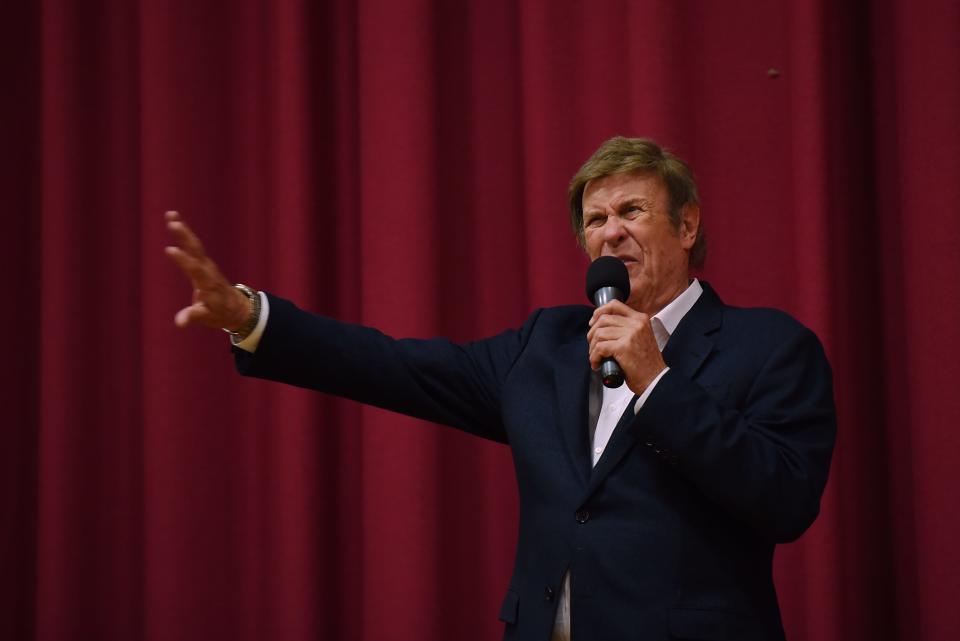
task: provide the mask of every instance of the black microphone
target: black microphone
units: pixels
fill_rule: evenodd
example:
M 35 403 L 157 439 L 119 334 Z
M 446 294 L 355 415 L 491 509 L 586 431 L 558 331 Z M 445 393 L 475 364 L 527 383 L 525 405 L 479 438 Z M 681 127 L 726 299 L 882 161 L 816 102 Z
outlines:
M 588 269 L 586 277 L 586 293 L 588 298 L 595 306 L 599 307 L 615 299 L 624 302 L 629 298 L 630 290 L 630 283 L 628 270 L 622 261 L 612 256 L 601 256 L 591 263 Z M 601 378 L 604 385 L 609 388 L 616 388 L 622 385 L 624 381 L 624 375 L 618 363 L 612 358 L 605 358 L 601 364 Z

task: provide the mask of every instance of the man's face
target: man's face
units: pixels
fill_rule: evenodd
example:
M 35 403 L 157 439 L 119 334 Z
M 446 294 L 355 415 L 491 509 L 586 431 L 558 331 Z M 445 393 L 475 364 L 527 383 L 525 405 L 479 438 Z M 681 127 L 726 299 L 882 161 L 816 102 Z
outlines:
M 687 287 L 689 250 L 693 246 L 699 221 L 699 208 L 689 205 L 684 208 L 680 227 L 676 230 L 669 217 L 669 195 L 659 176 L 640 174 L 617 174 L 589 182 L 584 191 L 583 200 L 585 248 L 591 260 L 607 255 L 614 256 L 624 261 L 630 275 L 631 293 L 627 304 L 634 309 L 651 315 L 660 310 Z

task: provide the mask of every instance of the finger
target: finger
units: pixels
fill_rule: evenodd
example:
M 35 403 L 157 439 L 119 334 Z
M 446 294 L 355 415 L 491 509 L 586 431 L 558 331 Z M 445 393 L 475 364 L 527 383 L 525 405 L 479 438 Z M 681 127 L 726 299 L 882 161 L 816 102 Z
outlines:
M 217 281 L 217 275 L 211 271 L 209 261 L 200 260 L 188 254 L 178 247 L 172 246 L 165 247 L 165 252 L 178 266 L 181 270 L 191 281 L 195 287 L 202 289 L 210 289 Z
M 596 370 L 600 368 L 601 362 L 601 358 L 598 354 L 596 350 L 591 346 L 589 353 L 589 358 L 590 366 L 592 370 Z
M 174 322 L 177 327 L 182 329 L 190 325 L 191 321 L 193 306 L 189 306 L 182 309 L 177 312 L 174 318 Z
M 602 341 L 596 341 L 591 347 L 589 353 L 589 358 L 592 369 L 596 370 L 600 368 L 603 360 L 614 356 L 614 348 L 616 345 L 616 341 L 604 340 Z
M 207 307 L 201 303 L 196 303 L 178 311 L 174 318 L 175 325 L 179 328 L 184 328 L 194 324 L 210 325 L 213 319 L 213 315 Z
M 601 316 L 607 315 L 612 316 L 631 317 L 639 314 L 637 312 L 620 301 L 615 300 L 607 303 L 595 309 L 587 325 L 593 326 Z
M 199 264 L 199 261 L 193 257 L 189 255 L 178 246 L 166 246 L 164 249 L 164 253 L 184 271 L 186 272 Z
M 607 339 L 595 341 L 590 347 L 588 353 L 591 366 L 595 369 L 599 367 L 604 359 L 611 358 L 619 359 L 619 353 L 622 348 L 622 342 L 617 340 Z
M 617 300 L 612 300 L 596 310 L 604 314 L 620 316 L 634 316 L 640 313 L 631 308 L 621 301 Z
M 614 341 L 619 340 L 627 335 L 623 328 L 615 327 L 598 327 L 591 330 L 593 334 L 587 338 L 590 340 L 591 344 L 604 341 Z
M 608 330 L 611 326 L 605 320 L 601 320 L 591 328 L 588 332 L 587 336 L 588 342 L 593 343 L 598 337 L 600 332 Z
M 615 346 L 619 344 L 624 337 L 624 333 L 613 330 L 600 332 L 593 335 L 589 340 L 588 350 L 593 350 L 600 349 L 606 352 L 606 355 L 610 355 Z
M 169 247 L 164 250 L 178 265 L 185 274 L 189 277 L 196 288 L 207 291 L 220 290 L 230 285 L 221 274 L 215 264 L 208 258 L 198 259 L 188 254 L 178 247 Z
M 591 333 L 603 328 L 618 328 L 622 330 L 633 328 L 638 325 L 637 320 L 631 317 L 627 317 L 603 314 L 597 320 L 588 331 L 588 340 Z
M 593 314 L 589 322 L 589 325 L 591 328 L 602 322 L 606 319 L 608 319 L 610 315 L 603 311 L 603 308 L 598 308 Z
M 588 354 L 589 359 L 591 368 L 595 370 L 599 368 L 601 360 L 597 347 L 595 343 L 591 343 Z
M 199 239 L 186 224 L 179 220 L 175 220 L 167 223 L 168 230 L 175 236 L 178 243 L 184 250 L 199 258 L 205 256 L 205 251 L 202 244 Z
M 591 342 L 595 339 L 596 334 L 599 329 L 603 327 L 607 327 L 609 324 L 609 319 L 604 316 L 600 316 L 597 320 L 588 331 L 587 336 L 588 341 Z
M 633 318 L 612 314 L 600 314 L 591 328 L 594 328 L 600 326 L 623 326 L 635 324 L 635 320 Z
M 181 248 L 190 254 L 198 258 L 202 258 L 206 256 L 204 248 L 200 240 L 186 224 L 179 218 L 167 221 L 167 229 L 175 236 Z

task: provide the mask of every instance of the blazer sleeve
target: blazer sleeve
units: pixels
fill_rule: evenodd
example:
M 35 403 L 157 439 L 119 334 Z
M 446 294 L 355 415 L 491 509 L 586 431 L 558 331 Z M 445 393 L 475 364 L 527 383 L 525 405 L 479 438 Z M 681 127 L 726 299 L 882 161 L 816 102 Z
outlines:
M 394 339 L 372 328 L 344 323 L 301 310 L 289 301 L 269 294 L 270 316 L 257 350 L 253 354 L 234 348 L 236 367 L 241 374 L 285 383 L 328 393 L 460 429 L 491 440 L 506 443 L 507 438 L 500 410 L 501 385 L 521 352 L 538 314 L 534 313 L 521 330 L 511 330 L 487 339 L 460 345 L 445 339 Z
M 666 454 L 665 458 L 712 503 L 748 524 L 763 538 L 777 542 L 792 541 L 801 535 L 816 518 L 828 474 L 836 428 L 831 371 L 819 341 L 811 331 L 795 322 L 779 334 L 755 365 L 738 363 L 723 370 L 740 385 L 731 398 L 719 399 L 696 381 L 672 369 L 662 378 L 638 414 L 635 425 L 640 441 Z

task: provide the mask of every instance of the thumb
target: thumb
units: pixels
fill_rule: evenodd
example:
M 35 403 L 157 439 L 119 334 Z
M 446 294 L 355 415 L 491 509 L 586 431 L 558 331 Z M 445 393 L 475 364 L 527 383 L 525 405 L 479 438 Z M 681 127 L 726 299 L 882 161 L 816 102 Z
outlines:
M 192 324 L 200 322 L 206 317 L 210 316 L 210 312 L 208 308 L 201 303 L 196 303 L 180 310 L 175 316 L 174 323 L 179 328 L 184 328 Z

